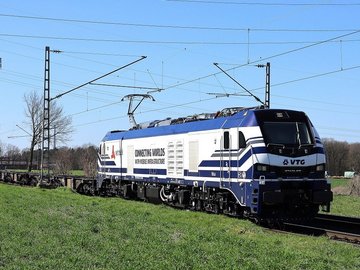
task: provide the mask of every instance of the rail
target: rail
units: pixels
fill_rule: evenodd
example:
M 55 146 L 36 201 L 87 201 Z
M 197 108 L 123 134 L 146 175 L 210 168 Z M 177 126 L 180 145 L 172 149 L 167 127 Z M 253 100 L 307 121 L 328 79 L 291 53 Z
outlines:
M 326 214 L 318 214 L 314 219 L 306 221 L 296 222 L 288 222 L 284 223 L 281 229 L 285 231 L 319 236 L 320 235 L 327 235 L 330 239 L 349 242 L 360 246 L 360 218 L 351 217 L 334 215 Z

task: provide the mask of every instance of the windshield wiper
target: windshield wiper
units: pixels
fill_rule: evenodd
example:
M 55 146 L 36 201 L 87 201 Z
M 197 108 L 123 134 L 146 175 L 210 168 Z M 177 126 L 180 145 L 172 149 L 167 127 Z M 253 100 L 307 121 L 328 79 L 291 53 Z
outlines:
M 283 149 L 285 149 L 285 145 L 283 144 L 272 143 L 268 143 L 267 146 L 267 147 L 271 146 L 280 147 Z
M 313 147 L 314 145 L 310 143 L 306 143 L 308 144 L 300 144 L 298 148 L 299 149 L 303 148 L 304 147 Z

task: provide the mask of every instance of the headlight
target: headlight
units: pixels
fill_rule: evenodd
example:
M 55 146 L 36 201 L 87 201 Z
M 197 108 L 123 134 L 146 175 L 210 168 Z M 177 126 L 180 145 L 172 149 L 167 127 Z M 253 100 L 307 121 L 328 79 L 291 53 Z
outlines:
M 320 164 L 316 166 L 316 171 L 325 171 L 325 165 L 324 164 Z
M 269 170 L 269 166 L 268 165 L 258 164 L 256 166 L 256 170 L 260 172 L 267 172 Z

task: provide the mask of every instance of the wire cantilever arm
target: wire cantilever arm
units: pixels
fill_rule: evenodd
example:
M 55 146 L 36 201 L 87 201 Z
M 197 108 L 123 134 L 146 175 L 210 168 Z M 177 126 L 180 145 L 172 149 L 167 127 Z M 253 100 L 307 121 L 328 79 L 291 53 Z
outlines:
M 51 101 L 58 98 L 62 97 L 62 96 L 72 92 L 78 89 L 94 82 L 105 77 L 114 73 L 129 66 L 138 62 L 146 58 L 146 56 L 141 56 L 141 58 L 134 61 L 118 68 L 103 75 L 92 80 L 82 84 L 76 87 L 58 95 L 50 99 Z
M 232 80 L 244 90 L 250 95 L 257 101 L 263 105 L 264 105 L 266 104 L 262 101 L 261 100 L 242 85 L 235 79 L 223 69 L 220 67 L 218 63 L 212 63 L 219 69 Z

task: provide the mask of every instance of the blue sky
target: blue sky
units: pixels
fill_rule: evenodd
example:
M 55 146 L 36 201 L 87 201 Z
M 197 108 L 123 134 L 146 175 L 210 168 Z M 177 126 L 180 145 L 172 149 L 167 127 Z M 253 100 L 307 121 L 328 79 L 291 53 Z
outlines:
M 0 1 L 0 55 L 2 65 L 0 71 L 1 106 L 0 141 L 24 148 L 29 146 L 29 137 L 11 138 L 17 136 L 27 135 L 15 125 L 29 129 L 25 124 L 23 95 L 35 90 L 43 94 L 44 67 L 44 50 L 47 45 L 53 50 L 62 50 L 60 54 L 51 53 L 51 97 L 55 96 L 138 59 L 143 55 L 147 58 L 129 67 L 100 80 L 96 83 L 153 88 L 163 88 L 163 91 L 152 94 L 156 101 L 145 101 L 137 110 L 136 121 L 142 122 L 169 117 L 173 118 L 204 112 L 215 112 L 226 107 L 259 105 L 252 97 L 242 96 L 217 97 L 207 93 L 233 93 L 244 94 L 243 90 L 216 68 L 213 63 L 217 63 L 255 95 L 264 100 L 265 70 L 255 65 L 271 62 L 271 107 L 306 111 L 322 137 L 351 142 L 360 142 L 360 78 L 360 17 L 360 1 L 269 1 L 253 2 L 236 0 L 228 1 L 181 1 L 147 0 L 119 1 L 112 0 L 96 1 Z M 127 94 L 146 93 L 146 89 L 89 85 L 56 100 L 72 118 L 75 131 L 67 146 L 79 146 L 89 143 L 97 144 L 108 130 L 129 128 L 127 113 L 128 102 L 120 100 Z

